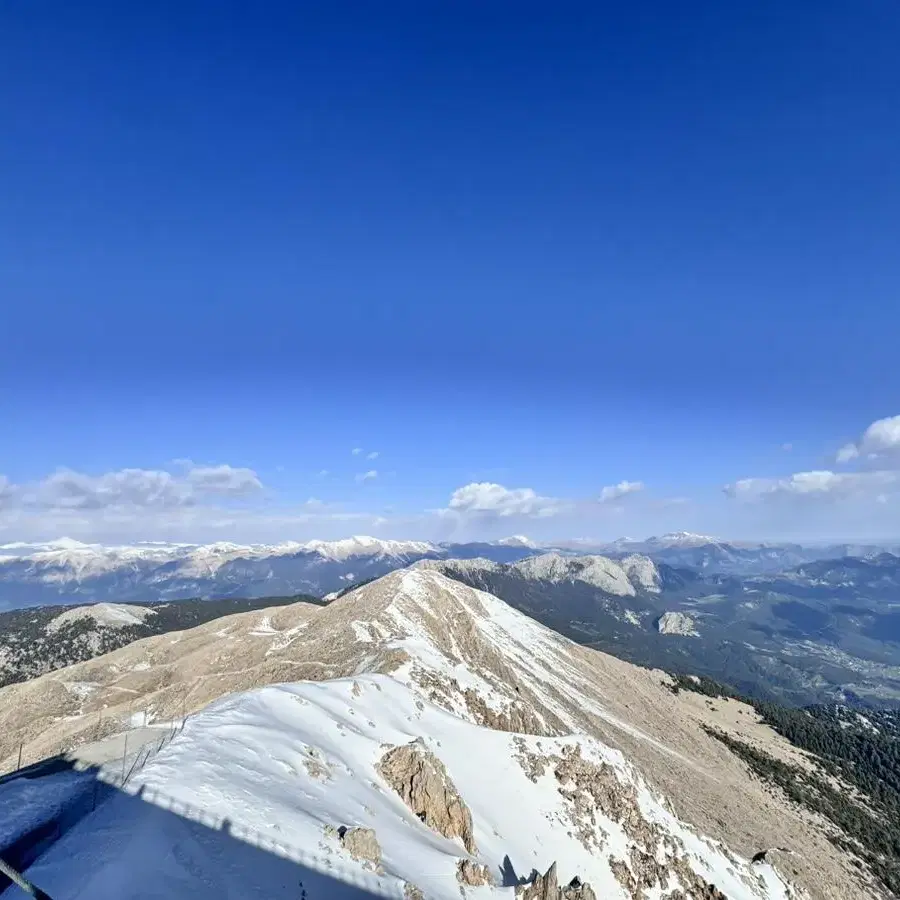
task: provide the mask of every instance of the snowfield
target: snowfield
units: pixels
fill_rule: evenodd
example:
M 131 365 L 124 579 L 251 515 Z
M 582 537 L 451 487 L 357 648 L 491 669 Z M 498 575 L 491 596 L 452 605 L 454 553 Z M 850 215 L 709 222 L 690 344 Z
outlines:
M 132 780 L 124 794 L 70 833 L 28 873 L 53 898 L 106 898 L 134 896 L 136 872 L 166 887 L 157 895 L 195 898 L 298 896 L 295 883 L 278 887 L 280 864 L 228 867 L 209 845 L 212 839 L 186 842 L 183 816 L 163 816 L 146 809 L 147 804 L 177 810 L 208 829 L 226 829 L 231 836 L 300 863 L 313 873 L 304 882 L 308 900 L 359 896 L 359 892 L 402 898 L 407 885 L 416 885 L 427 898 L 513 897 L 510 875 L 526 878 L 556 862 L 562 885 L 575 876 L 589 882 L 599 898 L 629 898 L 608 864 L 610 857 L 627 859 L 632 842 L 622 824 L 597 813 L 588 845 L 574 835 L 580 824 L 550 767 L 532 781 L 527 760 L 552 760 L 578 748 L 584 761 L 609 766 L 623 785 L 635 785 L 642 817 L 680 841 L 692 868 L 734 900 L 786 900 L 793 895 L 770 866 L 750 866 L 685 828 L 649 791 L 621 754 L 586 736 L 548 738 L 502 732 L 476 726 L 424 700 L 408 687 L 383 674 L 323 682 L 273 686 L 223 699 L 189 721 L 185 729 Z M 437 834 L 415 816 L 377 770 L 386 749 L 418 740 L 442 762 L 471 812 L 477 851 L 470 856 L 493 874 L 496 886 L 462 886 L 456 877 L 459 861 L 470 857 L 461 841 Z M 341 826 L 372 828 L 381 848 L 381 865 L 352 859 L 336 833 Z M 668 890 L 647 893 L 652 898 L 667 896 L 679 884 L 671 882 Z

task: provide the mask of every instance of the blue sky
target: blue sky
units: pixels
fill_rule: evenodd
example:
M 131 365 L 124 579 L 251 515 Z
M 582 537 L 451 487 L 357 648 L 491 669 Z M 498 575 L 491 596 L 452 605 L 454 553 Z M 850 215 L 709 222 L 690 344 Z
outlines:
M 899 7 L 892 2 L 560 4 L 68 3 L 10 1 L 0 9 L 0 304 L 0 538 L 268 540 L 371 532 L 393 536 L 611 537 L 684 528 L 746 538 L 900 537 L 900 366 L 900 230 Z

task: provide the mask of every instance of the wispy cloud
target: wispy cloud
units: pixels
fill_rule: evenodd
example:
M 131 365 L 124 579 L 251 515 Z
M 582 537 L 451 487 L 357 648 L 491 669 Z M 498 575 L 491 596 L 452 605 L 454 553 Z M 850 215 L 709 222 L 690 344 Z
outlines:
M 378 471 L 373 469 L 366 472 L 357 474 L 355 480 L 359 483 L 363 483 L 375 480 L 378 476 Z
M 803 499 L 863 497 L 869 494 L 874 495 L 900 483 L 900 474 L 888 471 L 838 473 L 828 470 L 819 470 L 796 473 L 788 476 L 774 478 L 745 478 L 725 486 L 724 491 L 729 497 L 745 500 L 786 497 Z
M 631 481 L 623 480 L 617 484 L 603 487 L 598 498 L 600 503 L 609 503 L 622 498 L 629 494 L 637 493 L 644 490 L 644 484 L 639 481 Z
M 366 455 L 366 459 L 370 460 L 374 460 L 378 458 L 379 456 L 379 452 L 377 451 L 371 451 Z
M 18 486 L 16 492 L 23 506 L 50 509 L 94 509 L 118 507 L 147 508 L 192 506 L 214 499 L 246 497 L 261 491 L 263 486 L 256 472 L 248 468 L 220 465 L 216 466 L 196 466 L 181 472 L 130 468 L 92 475 L 68 469 L 59 469 L 36 484 Z
M 306 502 L 283 505 L 274 500 L 254 470 L 227 465 L 193 465 L 176 470 L 127 468 L 94 475 L 63 468 L 35 482 L 16 484 L 0 474 L 0 535 L 9 540 L 46 539 L 69 535 L 84 540 L 118 543 L 131 540 L 282 540 L 304 533 L 308 536 L 343 536 L 347 528 L 365 528 L 382 516 L 364 511 L 349 510 L 311 496 Z
M 351 453 L 354 456 L 358 456 L 362 454 L 363 452 L 363 448 L 359 447 L 356 447 L 352 448 Z

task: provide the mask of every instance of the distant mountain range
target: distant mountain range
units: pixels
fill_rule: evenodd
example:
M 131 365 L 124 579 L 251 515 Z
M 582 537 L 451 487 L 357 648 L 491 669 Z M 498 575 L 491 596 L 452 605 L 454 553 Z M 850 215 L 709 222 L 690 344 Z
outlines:
M 205 545 L 150 543 L 125 546 L 105 546 L 64 539 L 43 544 L 0 544 L 0 610 L 33 606 L 96 602 L 147 602 L 188 598 L 251 598 L 305 594 L 324 596 L 424 559 L 440 560 L 481 558 L 504 564 L 553 551 L 562 556 L 599 555 L 613 559 L 641 555 L 674 568 L 689 568 L 708 574 L 755 575 L 780 572 L 823 560 L 849 557 L 870 558 L 887 549 L 868 545 L 837 545 L 810 547 L 792 544 L 755 544 L 731 543 L 707 536 L 681 532 L 637 541 L 625 538 L 604 545 L 577 540 L 554 547 L 542 547 L 520 535 L 493 542 L 444 543 L 386 540 L 361 536 L 335 541 L 286 542 L 270 545 L 244 545 L 222 542 Z
M 398 541 L 359 536 L 337 541 L 286 542 L 274 545 L 243 545 L 222 542 L 206 545 L 152 543 L 110 547 L 64 539 L 44 544 L 0 544 L 0 610 L 34 606 L 95 602 L 145 602 L 189 598 L 263 597 L 303 594 L 323 596 L 380 576 L 421 559 L 485 557 L 497 561 L 514 561 L 541 551 L 521 536 L 494 543 L 439 544 L 417 541 Z
M 656 561 L 679 567 L 687 567 L 707 572 L 743 575 L 755 575 L 782 571 L 816 560 L 855 557 L 865 558 L 886 551 L 900 554 L 900 544 L 833 543 L 818 545 L 804 545 L 793 543 L 758 543 L 723 540 L 715 537 L 684 532 L 677 532 L 641 540 L 624 538 L 608 543 L 595 543 L 587 541 L 575 541 L 562 544 L 565 549 L 614 556 L 637 554 L 648 555 Z

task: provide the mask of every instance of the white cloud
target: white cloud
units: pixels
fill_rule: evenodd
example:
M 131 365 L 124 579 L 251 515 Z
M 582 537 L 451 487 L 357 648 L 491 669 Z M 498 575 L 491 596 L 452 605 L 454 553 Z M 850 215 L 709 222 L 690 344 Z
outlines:
M 323 478 L 327 477 L 330 473 L 328 469 L 322 469 L 317 473 L 317 477 L 322 478 Z
M 366 455 L 366 459 L 370 460 L 374 460 L 378 458 L 379 456 L 379 452 L 377 451 L 371 451 Z
M 621 498 L 629 494 L 639 492 L 644 489 L 644 484 L 638 481 L 632 482 L 624 480 L 617 484 L 603 487 L 598 498 L 600 503 L 607 503 Z
M 723 488 L 726 494 L 737 499 L 754 500 L 769 497 L 821 498 L 826 497 L 862 497 L 874 491 L 879 491 L 896 484 L 900 478 L 896 473 L 883 471 L 854 473 L 836 473 L 829 470 L 820 470 L 797 473 L 779 478 L 748 478 L 739 480 Z
M 378 471 L 373 469 L 363 473 L 357 474 L 356 479 L 357 483 L 363 483 L 375 480 L 378 476 Z
M 839 450 L 835 460 L 840 463 L 845 463 L 860 457 L 867 457 L 873 459 L 889 458 L 900 462 L 900 415 L 877 420 L 868 426 L 861 437 L 855 443 L 848 443 Z
M 359 447 L 355 447 L 351 450 L 351 454 L 354 456 L 358 456 L 362 454 L 363 452 L 363 448 Z
M 793 444 L 789 442 L 787 442 L 782 444 L 782 448 L 781 449 L 786 452 L 789 452 L 793 450 Z
M 855 444 L 850 443 L 843 446 L 836 455 L 836 462 L 841 463 L 846 463 L 858 457 L 859 453 Z
M 365 529 L 378 516 L 371 513 L 344 509 L 312 497 L 305 502 L 283 505 L 275 502 L 253 470 L 225 465 L 201 466 L 192 464 L 165 470 L 129 468 L 94 475 L 63 468 L 36 482 L 15 484 L 0 475 L 0 544 L 7 540 L 45 540 L 69 534 L 82 540 L 118 543 L 134 540 L 202 541 L 207 540 L 281 540 L 303 536 L 342 537 L 348 527 Z
M 516 516 L 541 518 L 556 515 L 564 506 L 563 502 L 555 498 L 539 496 L 532 488 L 508 489 L 502 485 L 490 482 L 473 482 L 455 490 L 451 496 L 447 512 L 463 515 L 472 515 L 487 518 L 502 518 Z

